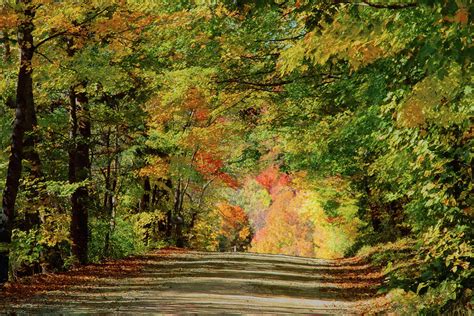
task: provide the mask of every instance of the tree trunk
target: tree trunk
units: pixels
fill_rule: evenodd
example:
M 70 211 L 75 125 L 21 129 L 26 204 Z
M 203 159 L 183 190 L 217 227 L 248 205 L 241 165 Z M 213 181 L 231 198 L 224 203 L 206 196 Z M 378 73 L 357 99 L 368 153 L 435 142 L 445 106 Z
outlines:
M 106 214 L 110 213 L 108 211 L 110 207 L 112 198 L 111 187 L 111 172 L 112 160 L 110 156 L 110 146 L 111 128 L 109 127 L 106 134 L 105 135 L 105 149 L 107 153 L 107 165 L 106 170 L 104 176 L 105 189 L 103 203 L 103 210 L 104 208 Z
M 108 208 L 106 209 L 107 213 L 107 217 L 109 221 L 109 226 L 105 237 L 104 244 L 104 254 L 106 257 L 110 256 L 110 249 L 111 244 L 110 240 L 115 228 L 115 199 L 114 195 L 110 195 L 110 201 L 108 204 Z M 115 191 L 117 184 L 117 179 L 114 179 L 113 182 L 112 186 L 112 190 Z
M 361 199 L 365 205 L 364 206 L 368 212 L 369 221 L 375 233 L 376 232 L 381 232 L 381 216 L 379 206 L 377 202 L 373 198 L 371 190 L 369 184 L 370 183 L 368 178 L 364 176 L 362 183 L 365 192 L 365 199 Z
M 170 239 L 173 235 L 173 230 L 175 222 L 175 218 L 177 215 L 176 213 L 178 209 L 181 189 L 181 179 L 178 179 L 178 183 L 174 192 L 174 196 L 173 207 L 168 210 L 167 215 L 167 220 L 166 235 L 167 239 Z
M 71 133 L 72 147 L 69 153 L 69 179 L 70 183 L 82 182 L 88 179 L 90 175 L 90 168 L 91 166 L 89 154 L 89 143 L 91 135 L 91 127 L 87 96 L 82 92 L 77 92 L 73 87 L 70 92 L 70 99 L 71 107 L 70 111 L 71 125 Z M 81 186 L 73 193 L 71 198 L 72 210 L 71 226 L 72 252 L 81 264 L 87 263 L 88 240 L 88 209 L 90 206 L 89 192 L 86 186 Z
M 176 192 L 176 197 L 174 210 L 175 232 L 176 247 L 184 247 L 183 228 L 184 221 L 182 215 L 184 198 L 187 188 L 189 184 L 189 179 L 186 185 L 180 179 L 178 184 L 178 188 Z
M 37 122 L 36 111 L 33 102 L 28 104 L 25 119 L 25 130 L 23 146 L 23 159 L 27 160 L 29 163 L 26 167 L 28 174 L 28 186 L 26 187 L 28 200 L 31 204 L 35 203 L 35 199 L 38 198 L 41 200 L 41 193 L 35 188 L 39 181 L 40 182 L 42 177 L 41 164 L 41 160 L 39 155 L 35 148 L 35 147 L 38 142 L 38 138 L 36 134 Z M 18 223 L 19 227 L 17 228 L 28 231 L 36 227 L 41 223 L 38 207 L 30 207 L 25 216 L 24 220 Z
M 107 219 L 111 220 L 111 216 L 113 207 L 113 200 L 111 172 L 112 158 L 108 154 L 107 159 L 107 166 L 105 174 L 105 190 L 103 204 L 103 209 L 105 213 Z M 110 240 L 111 230 L 109 224 L 109 230 L 107 230 L 104 241 L 104 256 L 108 256 L 110 251 Z M 109 154 L 110 152 L 110 144 L 111 128 L 109 127 L 107 131 L 105 144 L 106 146 L 106 152 Z
M 150 199 L 151 185 L 149 177 L 147 175 L 144 180 L 144 192 L 142 196 L 141 203 L 140 207 L 141 211 L 145 211 L 149 209 L 150 203 Z
M 105 203 L 105 207 L 106 215 L 109 221 L 109 226 L 105 237 L 104 250 L 105 255 L 108 256 L 110 255 L 110 240 L 115 228 L 115 217 L 116 195 L 115 193 L 117 188 L 120 171 L 120 166 L 118 150 L 119 150 L 119 129 L 117 126 L 116 131 L 115 139 L 114 162 L 114 168 L 113 179 L 111 179 L 111 165 L 112 161 L 109 157 L 107 172 L 107 176 L 108 180 L 106 184 L 108 194 Z M 111 129 L 109 129 L 108 134 L 107 146 L 111 145 L 110 144 L 110 139 Z
M 151 206 L 154 207 L 157 205 L 158 199 L 158 185 L 156 184 L 154 184 L 152 192 L 151 202 Z
M 28 122 L 28 115 L 34 107 L 32 75 L 32 66 L 31 62 L 34 54 L 34 46 L 32 33 L 34 28 L 33 19 L 35 14 L 34 10 L 28 7 L 24 11 L 24 17 L 20 22 L 18 29 L 18 43 L 20 51 L 20 63 L 16 94 L 16 109 L 12 135 L 11 152 L 9 159 L 5 188 L 2 200 L 2 209 L 0 215 L 0 284 L 8 280 L 9 258 L 9 250 L 12 228 L 15 215 L 15 206 L 21 175 L 24 144 L 23 145 L 24 137 Z M 29 4 L 30 0 L 24 0 L 22 3 Z
M 3 57 L 4 62 L 9 62 L 11 57 L 10 39 L 9 35 L 8 30 L 4 29 L 2 32 L 2 39 L 4 48 Z
M 171 179 L 160 179 L 159 182 L 161 184 L 155 184 L 153 192 L 152 204 L 155 209 L 159 209 L 163 210 L 169 208 L 169 198 L 170 200 L 169 190 L 171 187 Z M 165 218 L 159 221 L 158 226 L 158 231 L 166 234 L 168 225 L 167 223 L 171 220 L 171 212 L 169 211 L 165 213 Z M 169 237 L 171 236 L 166 236 Z

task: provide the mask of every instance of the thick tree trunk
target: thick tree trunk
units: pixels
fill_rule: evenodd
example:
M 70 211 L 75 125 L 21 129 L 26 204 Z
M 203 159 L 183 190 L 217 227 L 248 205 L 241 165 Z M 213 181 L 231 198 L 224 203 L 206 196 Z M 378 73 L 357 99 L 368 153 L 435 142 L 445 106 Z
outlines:
M 38 235 L 41 222 L 39 210 L 39 205 L 44 203 L 44 192 L 37 189 L 38 185 L 42 180 L 42 166 L 40 157 L 35 147 L 39 140 L 36 133 L 37 123 L 36 111 L 33 102 L 31 102 L 26 112 L 25 121 L 25 130 L 23 146 L 23 159 L 29 162 L 24 167 L 27 178 L 27 185 L 24 187 L 25 193 L 29 206 L 25 211 L 24 218 L 16 219 L 14 227 L 23 231 L 28 231 L 36 229 L 35 234 Z M 21 275 L 29 275 L 41 272 L 41 262 L 35 262 L 31 264 L 26 263 L 20 268 Z
M 149 177 L 147 175 L 144 180 L 144 192 L 142 196 L 141 203 L 140 207 L 141 211 L 145 211 L 149 209 L 150 203 L 150 199 L 151 185 Z
M 11 152 L 9 160 L 5 189 L 3 193 L 2 208 L 0 215 L 0 283 L 6 282 L 8 278 L 9 260 L 9 250 L 12 228 L 15 215 L 15 206 L 21 175 L 24 144 L 24 135 L 28 128 L 29 115 L 34 107 L 32 76 L 32 60 L 34 52 L 33 38 L 32 33 L 34 28 L 33 21 L 35 13 L 33 9 L 29 8 L 24 10 L 24 17 L 20 22 L 18 29 L 18 43 L 20 50 L 20 66 L 18 76 L 16 99 L 16 109 L 12 135 Z M 31 1 L 25 0 L 24 3 L 28 4 Z
M 25 132 L 23 146 L 23 158 L 29 162 L 26 168 L 28 173 L 28 186 L 26 187 L 28 200 L 31 204 L 35 203 L 35 199 L 39 198 L 41 201 L 41 193 L 35 188 L 39 181 L 41 181 L 42 176 L 41 165 L 41 160 L 39 155 L 35 148 L 38 141 L 35 129 L 37 128 L 37 122 L 36 111 L 33 102 L 31 102 L 26 112 L 25 123 Z M 23 221 L 19 222 L 18 228 L 23 230 L 28 231 L 36 227 L 41 223 L 38 207 L 33 207 L 28 210 Z
M 90 168 L 91 166 L 89 154 L 89 143 L 91 135 L 91 126 L 88 105 L 88 99 L 85 93 L 79 92 L 71 88 L 70 95 L 70 100 L 71 106 L 70 110 L 72 147 L 69 153 L 69 179 L 70 183 L 82 182 L 88 179 L 90 175 Z M 81 186 L 73 193 L 71 198 L 72 210 L 71 226 L 72 252 L 81 264 L 87 263 L 88 240 L 89 229 L 88 231 L 88 209 L 90 206 L 89 192 L 86 186 Z

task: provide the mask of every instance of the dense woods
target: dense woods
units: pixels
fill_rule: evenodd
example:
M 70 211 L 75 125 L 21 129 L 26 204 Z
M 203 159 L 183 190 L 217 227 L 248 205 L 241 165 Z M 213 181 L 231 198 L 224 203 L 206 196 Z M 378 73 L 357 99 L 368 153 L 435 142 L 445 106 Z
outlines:
M 0 283 L 29 274 L 64 270 L 80 264 L 121 257 L 168 245 L 213 251 L 250 251 L 330 258 L 360 255 L 385 268 L 386 278 L 382 291 L 389 292 L 401 313 L 463 312 L 472 301 L 473 265 L 473 73 L 472 4 L 471 0 L 421 1 L 321 1 L 300 0 L 278 1 L 181 1 L 91 0 L 87 1 L 7 0 L 0 1 L 0 188 L 3 193 L 0 217 Z

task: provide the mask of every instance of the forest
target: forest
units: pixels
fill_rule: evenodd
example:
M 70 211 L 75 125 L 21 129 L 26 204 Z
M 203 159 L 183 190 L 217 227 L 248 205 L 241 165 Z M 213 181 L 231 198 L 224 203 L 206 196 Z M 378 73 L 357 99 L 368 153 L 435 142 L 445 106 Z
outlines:
M 381 291 L 390 294 L 402 314 L 462 313 L 473 306 L 473 171 L 474 113 L 472 0 L 379 1 L 375 0 L 83 0 L 0 0 L 0 142 L 0 283 L 33 274 L 60 271 L 110 258 L 121 258 L 168 246 L 209 251 L 245 251 L 331 259 L 360 256 L 382 267 L 386 277 Z

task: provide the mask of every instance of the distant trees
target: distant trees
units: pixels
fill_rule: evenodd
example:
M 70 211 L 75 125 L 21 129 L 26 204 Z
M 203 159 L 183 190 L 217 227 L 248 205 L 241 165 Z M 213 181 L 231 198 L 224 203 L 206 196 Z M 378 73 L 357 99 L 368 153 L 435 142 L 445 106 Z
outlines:
M 220 217 L 221 222 L 219 234 L 219 250 L 224 251 L 246 251 L 252 238 L 252 229 L 247 215 L 241 207 L 227 204 L 219 204 L 217 207 L 217 211 Z

